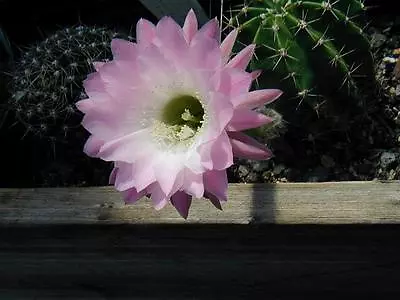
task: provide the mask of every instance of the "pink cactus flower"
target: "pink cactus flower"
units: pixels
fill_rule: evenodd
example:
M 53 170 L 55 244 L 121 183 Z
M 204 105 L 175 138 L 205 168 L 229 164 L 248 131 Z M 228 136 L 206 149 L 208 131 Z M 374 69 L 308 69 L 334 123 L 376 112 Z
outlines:
M 170 17 L 163 17 L 156 26 L 142 18 L 136 25 L 136 43 L 114 38 L 111 45 L 114 60 L 95 64 L 96 72 L 90 74 L 83 84 L 88 98 L 77 102 L 77 108 L 84 113 L 82 125 L 91 135 L 85 144 L 84 151 L 87 155 L 114 162 L 114 169 L 110 177 L 110 183 L 123 194 L 126 203 L 134 203 L 145 195 L 151 198 L 154 208 L 158 210 L 170 202 L 183 218 L 187 218 L 192 198 L 208 198 L 217 208 L 221 209 L 221 202 L 227 201 L 228 183 L 226 169 L 232 165 L 234 156 L 253 159 L 269 159 L 272 155 L 270 149 L 240 131 L 268 124 L 273 120 L 253 109 L 279 98 L 281 90 L 271 89 L 249 91 L 251 83 L 259 75 L 258 71 L 250 73 L 245 70 L 253 54 L 255 46 L 250 44 L 231 59 L 231 53 L 237 34 L 236 30 L 230 32 L 223 42 L 219 42 L 219 25 L 216 19 L 211 20 L 199 29 L 195 13 L 190 9 L 182 28 Z

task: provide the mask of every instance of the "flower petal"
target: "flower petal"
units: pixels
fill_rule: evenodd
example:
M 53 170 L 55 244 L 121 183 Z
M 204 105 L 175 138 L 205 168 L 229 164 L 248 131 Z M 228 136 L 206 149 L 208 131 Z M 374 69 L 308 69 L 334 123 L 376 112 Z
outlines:
M 95 97 L 102 94 L 106 93 L 106 88 L 104 83 L 101 77 L 99 72 L 97 72 L 89 74 L 83 82 L 83 86 L 85 90 L 85 93 L 90 97 Z M 106 64 L 105 62 L 102 67 Z
M 118 138 L 122 136 L 147 127 L 151 124 L 155 114 L 157 113 L 156 109 L 160 102 L 160 96 L 152 91 L 149 87 L 143 84 L 141 88 L 130 88 L 126 86 L 123 88 L 114 90 L 114 98 L 106 93 L 99 93 L 92 99 L 81 100 L 76 104 L 77 108 L 86 114 L 82 120 L 82 124 L 91 134 L 96 134 L 98 138 L 107 141 Z M 162 101 L 166 100 L 162 97 Z
M 99 71 L 100 69 L 106 62 L 93 62 L 93 65 L 96 71 Z
M 179 191 L 172 195 L 171 200 L 172 205 L 173 205 L 182 217 L 186 219 L 188 216 L 190 205 L 191 205 L 192 197 L 185 193 L 181 191 Z
M 129 163 L 133 163 L 147 155 L 153 150 L 151 146 L 147 141 L 150 133 L 148 129 L 143 129 L 120 137 L 107 142 L 100 148 L 98 155 L 101 158 L 106 161 L 123 161 Z
M 190 60 L 191 66 L 196 67 L 200 69 L 215 69 L 220 66 L 221 60 L 220 48 L 216 40 L 210 38 L 206 36 L 202 36 L 191 43 L 189 50 L 190 52 Z
M 234 109 L 233 111 L 233 106 L 227 97 L 223 94 L 214 92 L 210 92 L 209 102 L 208 105 L 210 109 L 206 112 L 209 116 L 209 126 L 208 131 L 205 135 L 206 140 L 212 140 L 219 136 L 224 129 L 230 121 L 233 115 Z
M 218 74 L 216 73 L 212 80 L 214 80 L 214 85 L 218 91 L 233 98 L 237 96 L 242 96 L 242 94 L 247 93 L 250 87 L 253 80 L 250 73 L 248 73 L 242 70 L 236 69 L 230 69 L 226 68 Z M 215 81 L 219 80 L 219 82 L 215 82 Z
M 76 102 L 75 105 L 78 110 L 85 114 L 89 113 L 95 106 L 95 104 L 93 100 L 89 98 L 87 99 L 83 99 Z
M 152 42 L 156 34 L 155 32 L 156 32 L 154 24 L 145 19 L 141 18 L 138 22 L 136 28 L 136 40 L 138 45 L 145 48 L 147 46 Z
M 157 45 L 166 57 L 172 61 L 177 65 L 181 66 L 186 60 L 188 45 L 184 36 L 183 30 L 171 17 L 165 16 L 158 23 L 156 27 L 157 43 L 160 42 L 160 45 Z
M 179 156 L 175 155 L 163 155 L 165 156 L 159 157 L 159 161 L 155 163 L 154 167 L 156 179 L 162 190 L 165 195 L 170 195 L 174 193 L 182 187 L 183 183 L 184 175 L 182 171 L 183 170 L 183 166 Z
M 109 115 L 105 110 L 106 107 L 102 107 L 101 105 L 95 105 L 94 100 L 88 99 L 90 100 L 80 101 L 77 105 L 78 109 L 86 113 L 83 118 L 81 122 L 82 126 L 88 131 L 99 139 L 106 141 L 110 139 L 116 138 L 120 136 L 123 131 L 118 128 L 120 126 L 116 120 L 115 121 L 115 116 L 118 115 L 115 111 L 110 111 Z
M 112 96 L 118 95 L 122 92 L 129 91 L 136 87 L 143 87 L 143 82 L 141 78 L 141 74 L 139 72 L 138 64 L 136 60 L 122 61 L 114 60 L 104 65 L 99 71 L 100 76 L 105 86 L 107 92 Z
M 188 150 L 188 153 L 184 163 L 186 169 L 195 174 L 201 174 L 204 172 L 204 168 L 201 163 L 201 157 L 199 152 L 198 151 L 198 145 L 194 143 L 191 150 Z
M 238 29 L 234 29 L 229 33 L 221 44 L 220 49 L 221 47 L 221 55 L 222 53 L 224 63 L 226 63 L 229 59 L 235 42 L 238 34 Z
M 142 198 L 146 195 L 145 191 L 137 192 L 138 191 L 134 188 L 133 188 L 126 191 L 122 192 L 123 197 L 126 204 L 131 204 L 136 202 Z
M 251 109 L 263 106 L 263 105 L 268 104 L 274 101 L 282 95 L 282 91 L 277 89 L 265 89 L 261 90 L 256 90 L 239 96 L 232 99 L 232 103 L 236 108 L 240 108 L 245 107 Z
M 114 166 L 114 167 L 111 172 L 109 176 L 109 184 L 114 184 L 116 179 L 117 171 L 118 173 L 118 168 Z
M 135 171 L 134 178 L 134 185 L 138 191 L 140 191 L 144 190 L 154 182 L 156 181 L 155 171 L 153 165 L 153 159 L 155 159 L 151 156 L 144 156 L 134 164 Z
M 129 163 L 118 162 L 118 170 L 116 173 L 114 185 L 117 190 L 120 191 L 125 191 L 134 188 L 134 181 L 135 183 L 134 174 L 134 165 Z
M 103 84 L 105 92 L 110 96 L 115 99 L 120 99 L 122 94 L 129 92 L 129 90 L 136 86 L 140 85 L 140 79 L 139 74 L 135 75 L 135 69 L 131 69 L 127 71 L 126 68 L 121 68 L 117 61 L 113 61 L 105 64 L 99 71 L 100 78 L 98 78 L 93 82 L 98 84 L 100 89 L 100 84 Z M 85 89 L 89 89 L 89 87 L 85 86 Z
M 212 194 L 207 192 L 206 190 L 205 192 L 204 197 L 210 200 L 210 201 L 217 209 L 222 210 L 222 207 L 220 202 L 219 199 Z
M 193 10 L 194 9 L 190 9 L 185 19 L 184 25 L 183 26 L 183 30 L 185 38 L 188 44 L 190 44 L 191 41 L 198 30 L 198 22 L 195 14 Z
M 256 80 L 262 73 L 262 70 L 255 70 L 250 73 L 252 78 L 252 80 Z
M 190 195 L 196 198 L 200 198 L 203 197 L 204 191 L 203 178 L 203 174 L 196 174 L 190 171 L 189 169 L 185 169 L 185 175 L 183 187 L 184 191 Z
M 155 181 L 155 177 L 153 165 L 153 156 L 147 156 L 135 163 L 127 163 L 119 161 L 116 164 L 117 171 L 116 172 L 114 183 L 116 190 L 121 191 L 127 190 L 134 187 L 138 191 L 143 191 Z
M 261 113 L 252 110 L 244 109 L 236 109 L 232 118 L 229 124 L 229 130 L 234 131 L 240 131 L 258 127 L 272 122 L 273 120 L 269 117 Z
M 215 196 L 219 201 L 227 201 L 228 179 L 226 170 L 212 170 L 205 172 L 203 176 L 204 186 L 207 193 L 208 194 L 212 193 L 211 194 Z
M 225 130 L 213 145 L 211 152 L 211 157 L 213 161 L 213 165 L 214 169 L 219 170 L 225 169 L 229 167 L 233 164 L 233 157 L 232 146 L 231 146 L 229 138 Z
M 196 40 L 202 36 L 205 36 L 213 39 L 219 42 L 219 26 L 217 18 L 214 18 L 210 20 L 200 28 L 196 34 L 193 38 L 193 40 Z
M 233 154 L 229 139 L 227 134 L 224 130 L 218 138 L 200 146 L 199 148 L 201 156 L 201 161 L 203 166 L 207 169 L 214 169 L 221 170 L 230 167 L 233 163 Z
M 228 137 L 229 135 L 232 148 L 235 157 L 242 158 L 261 160 L 268 159 L 273 156 L 272 152 L 265 146 L 249 136 L 240 132 L 228 132 Z
M 137 50 L 135 44 L 129 41 L 124 40 L 122 39 L 118 39 L 114 38 L 111 42 L 111 48 L 114 59 L 119 60 L 127 60 L 125 61 L 135 60 L 137 55 Z
M 228 62 L 227 67 L 233 68 L 237 68 L 242 70 L 246 69 L 246 68 L 250 61 L 254 53 L 255 48 L 256 44 L 252 44 L 250 45 L 249 45 L 243 49 L 237 54 Z
M 154 92 L 154 86 L 163 86 L 170 82 L 174 77 L 173 75 L 176 71 L 176 69 L 171 63 L 164 55 L 161 49 L 154 45 L 149 45 L 145 50 L 141 51 L 138 57 L 138 71 L 141 77 L 146 83 L 145 88 L 149 89 L 152 92 Z
M 169 202 L 169 198 L 162 190 L 159 184 L 158 183 L 154 183 L 151 185 L 146 189 L 149 194 L 151 195 L 151 199 L 153 203 L 154 208 L 157 210 L 161 210 Z
M 83 152 L 89 156 L 95 157 L 97 155 L 104 143 L 104 141 L 100 140 L 94 136 L 90 136 L 86 142 L 84 146 L 84 148 Z

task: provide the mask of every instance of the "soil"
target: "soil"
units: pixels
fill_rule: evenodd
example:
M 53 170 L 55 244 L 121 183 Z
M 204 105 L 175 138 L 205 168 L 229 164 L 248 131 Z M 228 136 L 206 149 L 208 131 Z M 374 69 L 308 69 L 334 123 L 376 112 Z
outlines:
M 373 45 L 377 81 L 379 85 L 378 91 L 370 95 L 368 111 L 366 114 L 354 115 L 349 128 L 345 133 L 329 132 L 317 138 L 298 129 L 290 128 L 276 139 L 265 141 L 274 152 L 274 158 L 267 161 L 255 161 L 239 160 L 228 170 L 229 182 L 297 182 L 337 181 L 356 180 L 371 180 L 376 179 L 385 180 L 400 179 L 400 80 L 395 78 L 394 71 L 399 54 L 395 50 L 400 48 L 400 23 L 397 17 L 380 15 L 378 19 L 375 15 L 367 29 Z M 65 186 L 100 186 L 108 184 L 108 177 L 112 167 L 111 163 L 89 157 L 82 152 L 84 142 L 89 135 L 83 130 L 77 131 L 72 139 L 61 143 L 50 143 L 25 134 L 25 129 L 13 119 L 12 112 L 6 116 L 0 114 L 0 123 L 4 120 L 0 130 L 0 138 L 2 142 L 2 154 L 3 162 L 0 174 L 0 187 L 42 187 Z M 0 102 L 4 106 L 6 95 L 3 88 L 0 92 Z M 23 32 L 15 32 L 14 37 L 20 37 Z M 76 23 L 74 19 L 69 25 Z M 145 15 L 143 11 L 139 13 Z

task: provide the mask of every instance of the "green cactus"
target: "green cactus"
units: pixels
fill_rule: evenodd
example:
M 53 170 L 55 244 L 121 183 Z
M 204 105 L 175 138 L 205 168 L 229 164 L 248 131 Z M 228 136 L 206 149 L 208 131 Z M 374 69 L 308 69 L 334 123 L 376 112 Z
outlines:
M 17 120 L 25 126 L 27 134 L 33 134 L 41 138 L 46 138 L 54 141 L 66 139 L 70 133 L 74 132 L 76 128 L 80 128 L 81 116 L 74 105 L 83 95 L 82 83 L 88 74 L 94 71 L 93 61 L 105 61 L 111 58 L 111 39 L 123 35 L 106 28 L 83 26 L 74 26 L 57 31 L 44 40 L 37 44 L 29 46 L 27 50 L 16 63 L 15 69 L 12 75 L 10 90 L 11 98 L 8 107 L 15 113 Z
M 369 43 L 363 33 L 364 4 L 359 0 L 317 0 L 303 1 L 281 0 L 256 0 L 233 7 L 229 10 L 228 27 L 239 28 L 237 51 L 242 47 L 251 43 L 256 44 L 255 56 L 250 65 L 251 70 L 262 69 L 263 73 L 260 82 L 263 88 L 282 88 L 287 99 L 297 99 L 296 105 L 287 105 L 286 101 L 281 100 L 276 104 L 282 109 L 277 109 L 286 117 L 282 106 L 299 109 L 302 103 L 308 103 L 313 111 L 320 113 L 322 108 L 336 109 L 328 106 L 338 107 L 338 103 L 332 103 L 331 99 L 345 98 L 344 104 L 360 106 L 358 101 L 348 101 L 348 96 L 358 99 L 364 88 L 370 82 L 364 78 L 372 78 L 373 70 L 372 58 Z

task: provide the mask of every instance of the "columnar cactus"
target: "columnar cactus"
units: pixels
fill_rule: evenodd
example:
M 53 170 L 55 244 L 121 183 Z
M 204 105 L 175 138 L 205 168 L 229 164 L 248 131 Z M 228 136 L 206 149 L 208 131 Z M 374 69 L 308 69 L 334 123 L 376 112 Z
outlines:
M 105 28 L 79 26 L 64 29 L 56 32 L 40 43 L 30 46 L 17 63 L 12 77 L 10 108 L 15 112 L 18 120 L 26 126 L 27 133 L 31 133 L 54 140 L 64 139 L 71 130 L 80 126 L 81 116 L 77 111 L 74 104 L 82 95 L 82 83 L 86 76 L 94 70 L 93 61 L 100 61 L 109 59 L 111 55 L 110 43 L 112 38 L 119 35 L 113 31 Z
M 360 0 L 317 0 L 303 1 L 281 0 L 254 0 L 231 8 L 228 18 L 228 27 L 234 27 L 239 29 L 239 39 L 244 46 L 251 43 L 256 44 L 255 57 L 251 64 L 251 69 L 262 69 L 265 76 L 260 78 L 264 86 L 279 86 L 288 96 L 299 99 L 296 104 L 307 102 L 316 112 L 333 95 L 341 92 L 345 95 L 358 96 L 361 87 L 359 78 L 372 74 L 372 58 L 368 41 L 364 36 L 362 27 L 364 6 Z M 321 95 L 326 97 L 315 97 Z

